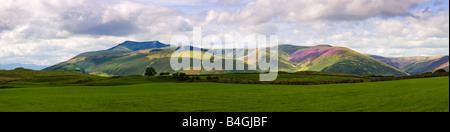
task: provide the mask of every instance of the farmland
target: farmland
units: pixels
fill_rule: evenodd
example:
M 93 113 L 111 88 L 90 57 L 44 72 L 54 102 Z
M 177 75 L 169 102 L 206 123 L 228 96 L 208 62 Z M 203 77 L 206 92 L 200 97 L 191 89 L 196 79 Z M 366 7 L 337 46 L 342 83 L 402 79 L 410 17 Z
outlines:
M 28 72 L 28 76 L 14 75 L 10 72 L 0 71 L 0 76 L 7 74 L 16 81 L 0 83 L 0 111 L 6 112 L 15 111 L 22 112 L 31 111 L 54 112 L 106 112 L 110 111 L 125 112 L 369 112 L 373 111 L 378 112 L 449 112 L 449 77 L 439 77 L 391 81 L 319 85 L 270 85 L 250 84 L 202 83 L 182 83 L 169 80 L 163 81 L 150 77 L 141 77 L 135 76 L 118 78 L 114 79 L 75 73 L 59 72 L 45 72 L 32 74 Z

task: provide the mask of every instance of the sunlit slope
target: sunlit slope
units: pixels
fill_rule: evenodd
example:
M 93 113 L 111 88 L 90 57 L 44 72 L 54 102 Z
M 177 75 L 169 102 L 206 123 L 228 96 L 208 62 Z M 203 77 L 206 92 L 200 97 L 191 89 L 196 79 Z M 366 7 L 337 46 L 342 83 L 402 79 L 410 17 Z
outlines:
M 280 63 L 280 64 L 292 67 L 291 72 L 293 68 L 299 71 L 318 71 L 339 73 L 356 74 L 366 74 L 389 75 L 402 76 L 407 75 L 406 73 L 382 62 L 369 57 L 347 48 L 341 47 L 334 47 L 327 45 L 321 45 L 312 47 L 303 48 L 294 52 L 288 56 L 288 52 L 281 56 L 286 57 L 290 57 L 281 59 L 282 62 L 289 60 L 290 63 Z
M 177 71 L 172 70 L 170 63 L 170 58 L 175 51 L 181 47 L 173 47 L 157 42 L 146 42 L 142 43 L 127 41 L 117 46 L 107 50 L 94 52 L 84 53 L 72 59 L 45 69 L 49 71 L 73 71 L 91 74 L 108 76 L 121 75 L 119 76 L 136 75 L 142 75 L 147 67 L 154 67 L 158 73 L 164 72 L 168 72 L 172 73 Z M 271 50 L 272 53 L 277 53 L 279 57 L 279 70 L 288 72 L 307 71 L 318 71 L 342 73 L 353 74 L 369 74 L 404 76 L 408 74 L 380 61 L 346 48 L 340 47 L 334 47 L 327 45 L 312 46 L 312 47 L 288 45 L 280 45 L 278 53 Z M 225 66 L 225 60 L 231 60 L 244 63 L 246 67 L 251 64 L 246 60 L 250 55 L 261 56 L 256 50 L 248 49 L 237 49 L 230 52 L 224 52 L 224 57 L 219 57 L 215 56 L 214 61 L 222 60 Z M 207 70 L 194 71 L 183 69 L 183 72 L 191 74 L 219 74 L 228 73 L 251 72 L 257 72 L 259 71 L 237 70 L 225 70 L 205 71 Z M 190 60 L 201 60 L 204 54 L 208 54 L 221 52 L 221 50 L 211 49 L 204 49 L 200 50 L 196 48 L 191 47 L 197 54 L 191 53 Z M 225 57 L 227 56 L 233 56 L 240 53 L 245 56 L 241 58 Z
M 439 56 L 419 57 L 386 57 L 371 55 L 371 57 L 377 59 L 397 68 L 403 70 L 408 73 L 413 74 L 421 74 L 427 72 L 433 72 L 439 69 L 444 69 L 448 71 L 449 71 L 449 57 L 448 55 L 444 56 Z

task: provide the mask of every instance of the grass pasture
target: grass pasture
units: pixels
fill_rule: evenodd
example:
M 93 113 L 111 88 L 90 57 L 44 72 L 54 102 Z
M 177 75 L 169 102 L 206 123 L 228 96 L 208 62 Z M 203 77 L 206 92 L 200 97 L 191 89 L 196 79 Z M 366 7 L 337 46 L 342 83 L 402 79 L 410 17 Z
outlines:
M 313 72 L 307 73 L 303 72 L 305 73 L 279 73 L 275 82 L 286 81 L 294 81 L 292 82 L 301 81 L 307 82 L 322 81 L 327 81 L 342 80 L 361 79 L 360 77 L 343 74 L 321 74 L 318 72 Z M 252 81 L 259 81 L 260 78 L 260 74 L 221 74 L 219 75 L 214 75 L 211 77 L 219 77 L 219 79 L 224 80 L 231 80 Z
M 142 77 L 136 76 L 113 78 L 106 78 L 76 73 L 28 71 L 0 71 L 0 80 L 7 77 L 19 79 L 15 81 L 0 83 L 0 112 L 121 112 L 449 112 L 449 77 L 439 77 L 390 81 L 343 84 L 315 85 L 271 85 L 249 84 L 201 83 L 179 83 L 169 80 L 157 80 L 153 77 Z M 314 75 L 305 75 L 309 77 L 314 78 Z M 343 76 L 330 76 L 334 77 L 345 77 Z

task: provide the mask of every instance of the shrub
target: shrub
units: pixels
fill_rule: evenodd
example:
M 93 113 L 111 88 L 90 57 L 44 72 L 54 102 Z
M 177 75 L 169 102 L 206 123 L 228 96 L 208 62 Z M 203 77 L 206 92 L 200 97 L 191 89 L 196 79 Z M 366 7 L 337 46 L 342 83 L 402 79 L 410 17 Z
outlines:
M 264 84 L 281 85 L 313 85 L 326 84 L 330 84 L 347 83 L 360 83 L 365 81 L 361 79 L 352 79 L 350 80 L 342 80 L 324 81 L 304 82 L 292 82 L 288 81 L 272 82 L 251 81 L 233 80 L 218 80 L 219 83 L 226 83 L 243 84 Z
M 207 78 L 207 80 L 219 80 L 219 77 L 218 76 L 214 77 L 213 77 L 210 75 L 208 75 Z
M 434 73 L 431 72 L 426 72 L 424 73 L 420 74 L 422 75 L 429 75 Z
M 159 76 L 169 76 L 170 74 L 171 73 L 163 72 L 159 74 L 161 75 Z
M 190 79 L 193 80 L 200 80 L 200 77 L 198 76 L 194 76 Z
M 377 75 L 374 74 L 365 74 L 360 76 L 364 77 L 373 77 Z
M 187 75 L 186 73 L 175 73 L 174 75 L 173 73 L 173 78 L 178 81 L 185 81 L 190 79 Z

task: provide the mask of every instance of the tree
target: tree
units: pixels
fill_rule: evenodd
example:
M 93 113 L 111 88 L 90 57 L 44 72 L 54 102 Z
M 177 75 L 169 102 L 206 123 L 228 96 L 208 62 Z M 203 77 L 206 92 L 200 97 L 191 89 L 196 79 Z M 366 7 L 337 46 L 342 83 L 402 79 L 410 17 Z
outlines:
M 173 74 L 172 74 L 174 79 L 178 80 L 179 81 L 185 81 L 189 79 L 189 78 L 186 73 L 175 73 Z
M 145 76 L 156 76 L 157 74 L 156 70 L 152 67 L 149 67 L 146 69 Z
M 448 72 L 444 69 L 439 69 L 434 72 L 435 73 L 444 73 Z
M 178 80 L 180 81 L 184 81 L 189 79 L 189 78 L 186 73 L 179 73 L 178 76 Z

